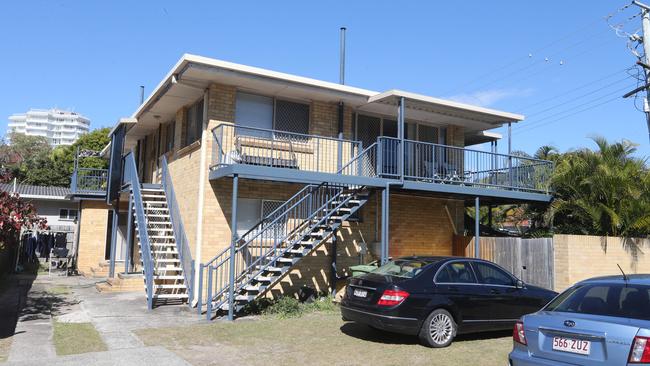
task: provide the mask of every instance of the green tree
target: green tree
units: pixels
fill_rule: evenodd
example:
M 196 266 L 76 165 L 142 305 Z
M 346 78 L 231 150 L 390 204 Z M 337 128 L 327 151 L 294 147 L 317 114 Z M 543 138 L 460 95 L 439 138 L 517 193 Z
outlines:
M 12 136 L 12 144 L 8 145 L 11 150 L 22 155 L 24 160 L 15 167 L 10 167 L 10 170 L 21 183 L 37 185 L 69 186 L 74 167 L 74 161 L 77 151 L 101 151 L 110 141 L 108 135 L 110 128 L 101 128 L 81 136 L 74 144 L 67 146 L 62 146 L 52 149 L 44 138 L 37 138 L 21 135 Z M 91 156 L 78 159 L 80 167 L 104 169 L 108 167 L 108 161 L 100 157 Z

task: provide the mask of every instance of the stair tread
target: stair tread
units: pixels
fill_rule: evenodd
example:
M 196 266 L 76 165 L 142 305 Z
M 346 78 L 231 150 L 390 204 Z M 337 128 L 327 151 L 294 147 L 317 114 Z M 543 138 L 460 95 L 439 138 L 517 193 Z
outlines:
M 177 294 L 155 294 L 154 293 L 153 298 L 170 298 L 174 299 L 175 298 L 179 299 L 188 298 L 189 296 L 188 294 L 184 293 L 181 293 Z

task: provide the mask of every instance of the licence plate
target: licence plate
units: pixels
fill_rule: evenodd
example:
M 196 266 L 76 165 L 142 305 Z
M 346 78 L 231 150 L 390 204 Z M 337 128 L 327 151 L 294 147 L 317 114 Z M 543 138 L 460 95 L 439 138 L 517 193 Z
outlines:
M 590 355 L 591 341 L 570 338 L 560 337 L 553 337 L 552 349 L 558 351 L 574 353 L 584 355 Z
M 367 292 L 366 290 L 358 289 L 354 289 L 353 294 L 354 296 L 364 298 L 367 296 Z

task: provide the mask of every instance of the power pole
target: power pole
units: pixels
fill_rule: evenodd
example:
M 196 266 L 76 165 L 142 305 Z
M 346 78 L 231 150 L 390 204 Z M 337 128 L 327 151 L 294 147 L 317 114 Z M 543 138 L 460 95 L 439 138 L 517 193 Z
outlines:
M 644 4 L 637 1 L 633 1 L 633 4 L 641 8 L 642 14 L 642 41 L 644 52 L 643 60 L 644 64 L 642 66 L 645 78 L 645 86 L 646 96 L 644 104 L 644 110 L 646 117 L 646 121 L 650 142 L 650 71 L 647 66 L 650 65 L 650 6 Z

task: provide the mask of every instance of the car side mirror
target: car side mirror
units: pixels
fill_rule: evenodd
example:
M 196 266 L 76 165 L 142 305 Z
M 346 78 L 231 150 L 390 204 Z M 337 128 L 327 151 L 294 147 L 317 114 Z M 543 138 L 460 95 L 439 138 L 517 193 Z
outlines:
M 516 281 L 516 285 L 514 286 L 518 289 L 521 289 L 525 287 L 525 285 L 523 281 L 518 279 Z

